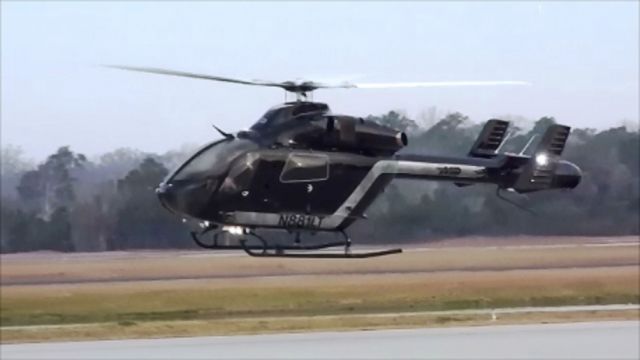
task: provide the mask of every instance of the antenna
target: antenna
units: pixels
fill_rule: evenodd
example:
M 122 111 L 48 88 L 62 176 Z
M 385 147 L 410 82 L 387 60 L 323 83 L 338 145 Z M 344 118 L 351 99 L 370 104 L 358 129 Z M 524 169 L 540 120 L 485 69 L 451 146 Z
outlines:
M 228 139 L 233 139 L 234 137 L 234 135 L 227 133 L 222 130 L 215 125 L 213 123 L 212 125 L 215 129 L 216 130 L 224 137 Z
M 502 192 L 503 189 L 497 186 L 496 191 L 496 196 L 500 199 L 507 203 L 512 205 L 519 209 L 524 211 L 532 215 L 537 216 L 538 214 L 534 211 L 533 210 L 518 203 L 512 200 L 511 200 L 503 195 Z M 508 189 L 508 191 L 510 190 L 512 189 Z

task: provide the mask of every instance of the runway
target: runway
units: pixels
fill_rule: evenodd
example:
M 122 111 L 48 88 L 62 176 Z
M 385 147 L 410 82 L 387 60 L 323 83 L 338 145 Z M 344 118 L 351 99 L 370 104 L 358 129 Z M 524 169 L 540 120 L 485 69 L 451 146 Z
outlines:
M 1 345 L 0 358 L 5 359 L 228 359 L 396 359 L 426 358 L 443 359 L 638 359 L 640 355 L 640 322 L 634 321 L 580 323 L 419 329 L 262 335 L 244 336 L 180 338 L 164 339 Z

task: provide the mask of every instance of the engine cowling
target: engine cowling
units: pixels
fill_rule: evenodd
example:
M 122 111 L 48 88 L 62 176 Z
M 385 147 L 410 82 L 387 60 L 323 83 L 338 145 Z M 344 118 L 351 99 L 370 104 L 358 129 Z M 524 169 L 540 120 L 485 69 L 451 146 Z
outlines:
M 389 155 L 393 154 L 408 144 L 408 139 L 405 133 L 379 124 L 352 117 L 337 117 L 333 119 L 334 125 L 331 124 L 332 120 L 330 118 L 327 123 L 327 131 L 337 133 L 337 147 L 344 149 L 355 150 L 359 150 L 366 153 L 370 153 L 378 155 Z
M 283 133 L 278 138 L 278 143 L 293 146 L 299 146 L 322 150 L 336 150 L 361 153 L 366 155 L 381 156 L 391 156 L 408 144 L 408 139 L 405 133 L 398 130 L 359 118 L 347 116 L 328 116 L 310 122 Z

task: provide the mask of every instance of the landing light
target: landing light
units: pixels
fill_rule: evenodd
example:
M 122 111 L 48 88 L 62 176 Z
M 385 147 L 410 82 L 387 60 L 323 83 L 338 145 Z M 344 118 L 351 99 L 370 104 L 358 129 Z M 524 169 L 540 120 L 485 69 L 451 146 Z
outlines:
M 239 226 L 224 226 L 223 225 L 222 230 L 227 232 L 233 235 L 241 235 L 245 232 L 243 227 Z
M 549 160 L 548 155 L 543 153 L 539 153 L 541 154 L 536 155 L 535 160 L 538 166 L 545 166 L 548 164 Z

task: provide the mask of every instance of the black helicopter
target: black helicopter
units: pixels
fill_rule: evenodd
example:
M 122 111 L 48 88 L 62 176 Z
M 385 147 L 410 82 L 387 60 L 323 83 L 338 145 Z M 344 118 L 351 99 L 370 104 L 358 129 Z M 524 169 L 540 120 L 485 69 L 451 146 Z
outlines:
M 285 82 L 249 81 L 154 68 L 111 66 L 122 69 L 243 84 L 281 88 L 296 95 L 297 100 L 272 107 L 248 130 L 230 134 L 216 128 L 224 138 L 205 145 L 174 171 L 157 187 L 156 192 L 163 206 L 199 228 L 190 234 L 198 245 L 208 249 L 243 250 L 251 256 L 278 257 L 357 258 L 387 255 L 402 252 L 398 249 L 351 253 L 351 240 L 345 230 L 357 220 L 365 218 L 365 210 L 394 178 L 404 178 L 449 181 L 461 186 L 483 183 L 496 184 L 498 196 L 502 190 L 524 193 L 553 189 L 574 188 L 580 183 L 581 171 L 576 165 L 560 158 L 571 129 L 567 126 L 551 125 L 543 134 L 532 156 L 498 152 L 510 126 L 507 121 L 492 119 L 487 122 L 466 157 L 449 157 L 397 154 L 409 142 L 405 133 L 358 117 L 331 113 L 327 104 L 307 100 L 312 91 L 324 88 L 364 88 L 475 85 L 517 85 L 521 82 L 466 82 L 448 83 L 342 84 L 330 85 L 309 81 L 289 81 Z M 331 232 L 343 237 L 338 241 L 302 244 L 301 233 Z M 256 232 L 265 229 L 285 230 L 295 236 L 287 243 L 270 242 Z M 317 250 L 344 246 L 344 252 L 311 252 L 298 250 Z M 235 237 L 231 244 L 220 242 L 220 234 L 230 234 Z M 211 241 L 203 241 L 204 234 L 211 235 Z

